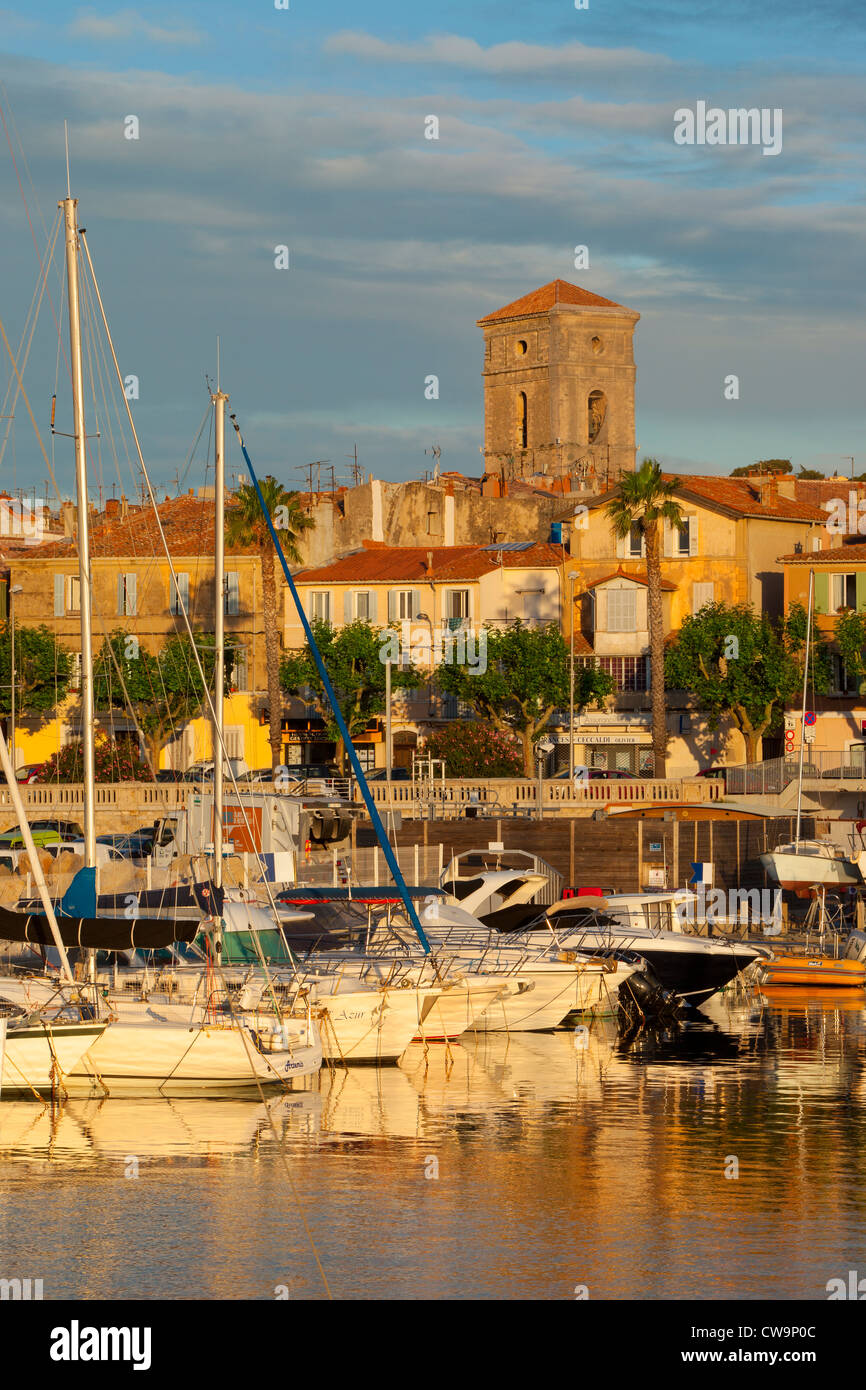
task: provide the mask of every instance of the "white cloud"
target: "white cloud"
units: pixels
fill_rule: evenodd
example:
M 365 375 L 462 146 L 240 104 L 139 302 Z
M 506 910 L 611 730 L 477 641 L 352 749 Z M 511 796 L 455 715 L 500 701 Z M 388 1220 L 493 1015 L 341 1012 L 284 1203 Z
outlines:
M 204 36 L 201 31 L 164 26 L 152 23 L 134 10 L 129 9 L 116 12 L 111 15 L 100 15 L 92 11 L 81 11 L 69 25 L 67 31 L 70 37 L 106 42 L 124 41 L 132 39 L 145 39 L 154 43 L 172 46 L 194 46 L 203 42 Z
M 625 71 L 658 71 L 675 68 L 673 60 L 633 48 L 595 48 L 576 42 L 552 46 L 533 45 L 517 41 L 497 44 L 484 48 L 474 40 L 456 35 L 435 35 L 415 43 L 392 43 L 361 32 L 341 31 L 326 41 L 325 51 L 379 63 L 416 64 L 450 66 L 496 76 L 546 76 L 559 74 L 577 79 L 589 72 L 597 76 L 608 72 L 621 74 Z

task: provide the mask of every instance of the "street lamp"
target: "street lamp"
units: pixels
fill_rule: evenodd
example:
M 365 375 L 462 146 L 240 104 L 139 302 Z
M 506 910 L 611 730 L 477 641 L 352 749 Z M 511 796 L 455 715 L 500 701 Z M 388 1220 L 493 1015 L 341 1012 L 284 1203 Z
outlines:
M 537 820 L 543 820 L 543 776 L 545 759 L 555 746 L 550 740 L 543 738 L 536 744 L 535 751 L 537 770 Z
M 15 726 L 15 682 L 16 678 L 15 663 L 15 637 L 14 596 L 23 592 L 23 587 L 19 585 L 10 586 L 9 593 L 10 640 L 11 693 L 10 698 L 10 737 L 9 741 L 10 759 L 14 775 L 16 771 Z

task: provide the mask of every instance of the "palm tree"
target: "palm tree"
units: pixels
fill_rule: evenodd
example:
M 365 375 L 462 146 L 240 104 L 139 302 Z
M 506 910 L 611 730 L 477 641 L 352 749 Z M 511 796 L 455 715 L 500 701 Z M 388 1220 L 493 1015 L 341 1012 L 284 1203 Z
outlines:
M 261 561 L 268 698 L 269 732 L 273 770 L 281 763 L 282 740 L 281 728 L 280 649 L 279 635 L 281 630 L 277 604 L 276 557 L 271 535 L 255 488 L 247 483 L 239 486 L 227 511 L 225 531 L 227 545 L 257 549 Z M 303 533 L 315 525 L 313 518 L 303 511 L 298 493 L 288 491 L 270 474 L 259 482 L 265 505 L 278 533 L 287 562 L 300 565 L 302 559 L 298 543 Z
M 664 640 L 660 556 L 659 521 L 666 521 L 682 530 L 684 522 L 681 508 L 672 496 L 680 483 L 679 478 L 665 480 L 660 464 L 652 458 L 644 458 L 640 468 L 621 477 L 618 494 L 606 507 L 615 537 L 625 539 L 637 525 L 645 539 L 651 667 L 652 734 L 655 777 L 665 777 L 667 743 L 664 674 Z

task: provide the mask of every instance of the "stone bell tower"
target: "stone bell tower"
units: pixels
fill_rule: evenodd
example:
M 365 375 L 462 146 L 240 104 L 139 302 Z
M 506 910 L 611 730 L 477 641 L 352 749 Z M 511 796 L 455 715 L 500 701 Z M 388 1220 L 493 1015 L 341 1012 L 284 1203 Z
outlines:
M 484 334 L 485 469 L 509 478 L 529 478 L 532 474 L 571 475 L 577 490 L 600 491 L 635 466 L 633 333 L 640 314 L 567 282 L 558 279 L 477 321 Z

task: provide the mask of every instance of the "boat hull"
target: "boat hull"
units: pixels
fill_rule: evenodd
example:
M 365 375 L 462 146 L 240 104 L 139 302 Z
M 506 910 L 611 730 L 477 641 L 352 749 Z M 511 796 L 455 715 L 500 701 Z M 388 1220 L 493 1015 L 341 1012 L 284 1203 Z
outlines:
M 866 986 L 866 963 L 851 959 L 822 956 L 777 956 L 762 963 L 758 970 L 762 990 L 783 987 L 803 988 L 862 989 Z
M 105 1022 L 31 1023 L 24 1027 L 7 1029 L 6 1044 L 2 1073 L 2 1091 L 7 1094 L 18 1093 L 51 1092 L 68 1088 L 68 1081 L 83 1056 L 106 1032 Z

